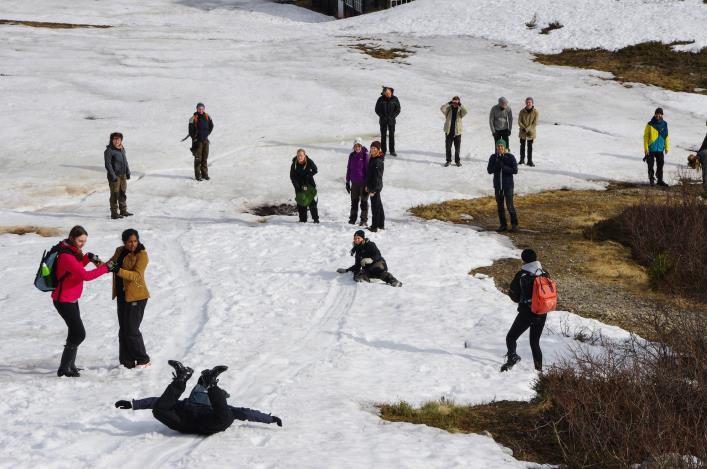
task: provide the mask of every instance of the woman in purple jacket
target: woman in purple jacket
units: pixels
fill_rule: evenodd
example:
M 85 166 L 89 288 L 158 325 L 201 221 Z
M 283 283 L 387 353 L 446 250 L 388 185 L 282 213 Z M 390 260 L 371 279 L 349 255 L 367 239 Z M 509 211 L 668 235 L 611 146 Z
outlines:
M 365 190 L 366 180 L 366 174 L 369 158 L 368 151 L 362 144 L 362 139 L 358 137 L 354 140 L 353 151 L 349 154 L 346 177 L 346 189 L 349 193 L 351 197 L 351 206 L 349 220 L 349 224 L 355 224 L 357 219 L 359 202 L 360 203 L 361 215 L 359 226 L 367 226 L 368 210 L 368 194 Z

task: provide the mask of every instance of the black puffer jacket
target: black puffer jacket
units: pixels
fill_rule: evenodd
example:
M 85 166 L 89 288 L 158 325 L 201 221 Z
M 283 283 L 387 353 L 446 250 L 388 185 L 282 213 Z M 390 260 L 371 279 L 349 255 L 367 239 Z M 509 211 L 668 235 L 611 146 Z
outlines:
M 384 161 L 383 155 L 378 157 L 370 157 L 366 174 L 366 187 L 368 188 L 368 192 L 373 192 L 377 193 L 382 191 L 383 185 Z
M 347 269 L 350 271 L 356 273 L 358 273 L 361 269 L 361 260 L 365 258 L 371 258 L 374 263 L 384 260 L 380 252 L 375 243 L 367 239 L 360 245 L 354 245 L 350 253 L 355 256 L 355 264 Z
M 318 171 L 316 164 L 308 157 L 306 157 L 305 164 L 301 165 L 297 163 L 297 157 L 293 158 L 290 173 L 290 178 L 296 192 L 301 192 L 303 186 L 309 186 L 316 187 L 316 184 L 314 180 L 314 175 L 316 175 Z
M 207 141 L 210 134 L 213 130 L 214 126 L 212 118 L 207 113 L 201 114 L 195 112 L 189 121 L 188 131 L 191 138 L 196 141 Z
M 107 177 L 109 181 L 115 181 L 118 176 L 130 176 L 130 171 L 124 147 L 120 149 L 108 144 L 104 153 L 104 158 L 105 168 L 107 172 Z
M 382 124 L 396 124 L 396 117 L 401 113 L 401 107 L 398 98 L 394 95 L 388 98 L 383 95 L 381 95 L 376 102 L 375 111 L 379 118 L 379 122 Z
M 534 280 L 536 275 L 550 275 L 542 267 L 541 263 L 536 261 L 522 266 L 521 270 L 516 274 L 510 285 L 508 294 L 512 301 L 519 304 L 517 310 L 521 312 L 531 313 L 531 306 Z

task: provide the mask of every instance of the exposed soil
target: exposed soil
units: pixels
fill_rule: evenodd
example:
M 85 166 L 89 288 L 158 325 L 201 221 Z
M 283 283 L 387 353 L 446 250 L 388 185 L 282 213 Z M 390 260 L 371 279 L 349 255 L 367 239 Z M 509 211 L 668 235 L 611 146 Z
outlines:
M 44 22 L 20 20 L 12 20 L 0 19 L 0 25 L 6 24 L 7 25 L 19 25 L 39 28 L 58 29 L 66 29 L 89 28 L 97 28 L 101 29 L 110 28 L 113 26 L 107 25 L 76 24 L 70 23 L 64 23 Z
M 263 205 L 255 207 L 249 209 L 248 212 L 255 215 L 265 217 L 265 216 L 280 215 L 289 216 L 297 214 L 297 209 L 294 204 L 290 204 L 282 203 L 283 204 L 271 205 Z
M 656 42 L 647 42 L 612 51 L 601 49 L 566 49 L 557 54 L 537 54 L 535 60 L 546 65 L 558 65 L 600 70 L 613 73 L 615 80 L 622 82 L 632 82 L 658 86 L 669 90 L 707 94 L 707 47 L 697 52 L 675 51 L 674 46 L 688 43 L 682 42 L 667 44 Z
M 535 249 L 543 265 L 558 283 L 559 297 L 558 309 L 569 311 L 648 336 L 650 332 L 645 326 L 645 319 L 657 310 L 677 314 L 687 311 L 707 311 L 707 304 L 700 301 L 653 291 L 646 269 L 632 259 L 630 249 L 614 241 L 595 241 L 589 238 L 596 223 L 616 215 L 624 208 L 656 194 L 660 190 L 646 185 L 613 183 L 604 191 L 584 190 L 580 191 L 558 190 L 516 197 L 515 202 L 522 229 L 519 233 L 507 233 L 517 247 Z M 485 229 L 495 229 L 498 225 L 495 200 L 492 196 L 470 200 L 455 200 L 410 209 L 413 214 L 420 217 L 476 226 Z M 520 259 L 500 259 L 491 266 L 474 269 L 470 274 L 482 273 L 493 277 L 498 288 L 505 292 L 513 276 L 520 267 Z

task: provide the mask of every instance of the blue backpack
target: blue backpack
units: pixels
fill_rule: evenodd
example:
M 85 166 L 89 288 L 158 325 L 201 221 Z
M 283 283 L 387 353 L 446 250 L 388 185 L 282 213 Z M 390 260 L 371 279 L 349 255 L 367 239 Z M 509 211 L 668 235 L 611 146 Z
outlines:
M 48 251 L 44 251 L 35 279 L 34 284 L 36 288 L 43 292 L 49 292 L 54 291 L 69 274 L 69 272 L 66 272 L 61 279 L 57 279 L 56 274 L 59 254 L 64 253 L 72 253 L 67 249 L 61 247 L 61 244 L 57 244 Z

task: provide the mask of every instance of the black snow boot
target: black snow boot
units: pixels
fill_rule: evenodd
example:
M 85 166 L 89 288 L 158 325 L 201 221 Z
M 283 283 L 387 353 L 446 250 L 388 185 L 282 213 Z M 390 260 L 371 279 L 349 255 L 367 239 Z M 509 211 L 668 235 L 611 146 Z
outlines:
M 186 383 L 190 379 L 193 373 L 193 369 L 185 366 L 181 362 L 174 360 L 168 360 L 168 364 L 176 370 L 173 374 L 173 381 L 180 381 Z
M 282 427 L 282 421 L 279 417 L 275 416 L 271 416 L 272 420 L 272 424 L 273 423 L 277 424 L 278 427 Z
M 502 372 L 509 371 L 516 364 L 521 361 L 521 357 L 518 355 L 514 353 L 510 353 L 508 354 L 507 355 L 507 360 L 505 364 L 501 367 L 500 371 Z
M 62 376 L 71 377 L 80 377 L 80 373 L 78 371 L 75 367 L 74 363 L 77 353 L 78 347 L 73 345 L 65 345 L 63 353 L 61 359 L 60 366 L 57 372 L 57 376 L 62 377 Z
M 199 383 L 207 389 L 208 389 L 217 385 L 218 381 L 217 377 L 228 369 L 228 367 L 224 365 L 220 365 L 211 369 L 207 369 L 202 371 L 199 379 Z

